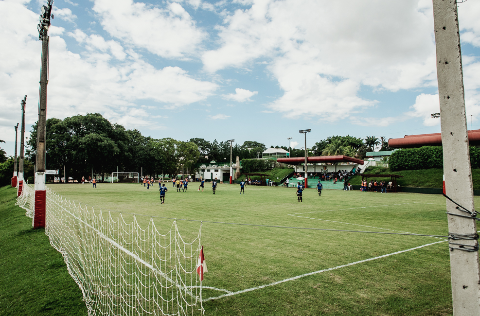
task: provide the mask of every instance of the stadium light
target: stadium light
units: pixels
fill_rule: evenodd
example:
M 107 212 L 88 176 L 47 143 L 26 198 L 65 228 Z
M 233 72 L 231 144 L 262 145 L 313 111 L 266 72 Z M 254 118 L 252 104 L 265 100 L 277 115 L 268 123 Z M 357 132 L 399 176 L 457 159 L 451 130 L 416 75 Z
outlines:
M 46 190 L 45 183 L 46 161 L 46 123 L 47 101 L 48 70 L 49 60 L 49 38 L 48 31 L 50 26 L 50 22 L 53 0 L 48 0 L 46 5 L 42 6 L 41 13 L 37 27 L 39 34 L 39 38 L 42 42 L 40 81 L 40 88 L 38 113 L 37 132 L 35 174 L 35 210 L 33 224 L 33 228 L 44 228 L 46 219 Z
M 289 137 L 287 138 L 289 142 L 288 153 L 289 151 L 289 158 L 291 156 L 290 149 L 290 142 L 292 138 L 293 137 Z
M 232 143 L 236 140 L 232 139 L 230 140 L 226 140 L 230 142 L 230 172 L 229 183 L 232 184 Z
M 12 187 L 16 187 L 17 185 L 17 144 L 18 128 L 19 124 L 18 122 L 16 126 L 14 126 L 15 130 L 15 153 L 14 166 L 13 175 L 11 183 Z
M 311 129 L 306 129 L 304 130 L 299 130 L 299 133 L 303 133 L 305 136 L 305 177 L 304 175 L 305 183 L 305 187 L 306 189 L 308 185 L 307 178 L 307 158 L 308 156 L 307 151 L 306 134 L 309 132 L 311 132 Z

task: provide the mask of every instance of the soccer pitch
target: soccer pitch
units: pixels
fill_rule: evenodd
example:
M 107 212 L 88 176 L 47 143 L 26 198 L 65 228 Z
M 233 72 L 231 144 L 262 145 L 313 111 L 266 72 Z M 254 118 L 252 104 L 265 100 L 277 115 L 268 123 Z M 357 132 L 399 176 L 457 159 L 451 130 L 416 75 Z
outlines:
M 177 192 L 169 182 L 165 203 L 160 205 L 158 183 L 148 190 L 141 184 L 100 184 L 94 190 L 90 184 L 49 185 L 51 189 L 64 197 L 105 212 L 111 211 L 113 218 L 119 213 L 128 221 L 135 217 L 145 228 L 152 217 L 159 230 L 169 230 L 174 217 L 185 240 L 197 235 L 200 227 L 208 270 L 203 281 L 203 305 L 207 315 L 445 315 L 452 314 L 448 244 L 443 236 L 448 235 L 445 199 L 438 195 L 391 193 L 386 194 L 354 191 L 324 190 L 320 198 L 314 189 L 304 190 L 303 203 L 296 202 L 295 188 L 246 186 L 245 194 L 240 195 L 240 185 L 220 184 L 214 196 L 208 182 L 203 193 L 198 191 L 198 183 L 190 183 L 187 192 Z

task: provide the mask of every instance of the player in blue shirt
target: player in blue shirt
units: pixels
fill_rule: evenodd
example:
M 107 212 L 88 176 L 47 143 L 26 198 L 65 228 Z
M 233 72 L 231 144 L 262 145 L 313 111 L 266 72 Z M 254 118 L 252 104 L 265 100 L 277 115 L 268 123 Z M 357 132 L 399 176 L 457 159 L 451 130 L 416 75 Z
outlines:
M 202 178 L 201 183 L 199 187 L 199 192 L 201 187 L 202 191 L 203 192 L 204 187 L 204 182 L 205 182 Z
M 183 191 L 183 192 L 187 191 L 188 181 L 186 178 L 183 183 L 184 186 Z
M 212 187 L 213 193 L 214 195 L 216 190 L 217 184 L 217 180 L 216 177 L 214 181 L 212 181 Z
M 165 194 L 167 190 L 168 192 L 168 190 L 165 186 L 165 184 L 163 184 L 162 188 L 161 186 L 159 190 L 160 192 L 160 196 L 161 204 L 164 204 L 165 200 Z
M 243 195 L 244 193 L 245 182 L 243 180 L 240 182 L 241 189 L 240 193 L 241 195 L 243 191 Z
M 322 183 L 319 181 L 318 180 L 317 187 L 318 195 L 321 196 L 321 194 L 323 187 Z
M 297 197 L 297 201 L 299 202 L 303 202 L 302 198 L 303 186 L 299 185 L 297 188 L 297 193 L 296 191 Z

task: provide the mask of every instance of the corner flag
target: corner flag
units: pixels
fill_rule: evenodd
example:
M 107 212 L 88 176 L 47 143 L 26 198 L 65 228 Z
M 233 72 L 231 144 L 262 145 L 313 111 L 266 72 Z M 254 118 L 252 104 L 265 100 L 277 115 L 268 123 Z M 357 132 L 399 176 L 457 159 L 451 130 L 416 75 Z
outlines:
M 204 258 L 203 247 L 203 245 L 200 251 L 199 256 L 197 263 L 197 274 L 199 275 L 200 279 L 200 281 L 203 281 L 204 277 L 204 273 L 208 272 L 207 266 Z

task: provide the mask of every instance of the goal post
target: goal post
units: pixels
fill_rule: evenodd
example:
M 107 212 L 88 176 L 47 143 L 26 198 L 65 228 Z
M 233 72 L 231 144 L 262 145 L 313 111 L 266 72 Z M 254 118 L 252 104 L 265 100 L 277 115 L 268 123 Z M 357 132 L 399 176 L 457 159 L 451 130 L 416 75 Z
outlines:
M 117 183 L 139 183 L 139 173 L 137 172 L 112 172 L 111 175 L 110 182 L 112 183 L 116 182 Z

